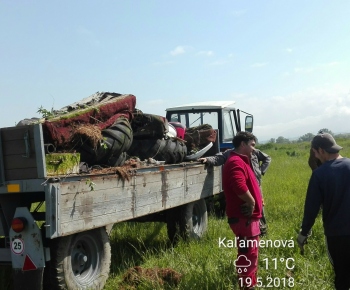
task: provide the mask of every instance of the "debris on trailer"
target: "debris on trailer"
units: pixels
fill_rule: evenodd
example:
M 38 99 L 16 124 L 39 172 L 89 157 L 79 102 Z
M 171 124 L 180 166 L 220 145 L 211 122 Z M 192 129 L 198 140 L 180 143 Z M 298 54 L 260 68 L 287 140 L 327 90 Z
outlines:
M 49 175 L 60 174 L 83 173 L 89 168 L 100 165 L 104 171 L 106 167 L 116 168 L 122 166 L 132 155 L 146 162 L 153 160 L 167 164 L 179 163 L 185 160 L 187 155 L 196 152 L 215 141 L 216 131 L 212 129 L 210 125 L 199 128 L 187 128 L 179 122 L 168 122 L 165 117 L 157 115 L 144 113 L 136 107 L 136 97 L 131 94 L 121 94 L 110 92 L 98 92 L 86 98 L 45 115 L 44 119 L 35 118 L 22 120 L 18 125 L 26 125 L 41 122 L 42 126 L 47 157 L 50 166 Z M 75 165 L 74 170 L 68 169 L 66 163 L 57 164 L 59 160 L 63 160 L 67 157 L 52 161 L 56 154 L 66 154 L 76 153 L 79 157 L 80 171 Z
M 217 132 L 213 129 L 211 125 L 207 124 L 203 124 L 203 125 L 188 128 L 185 133 L 184 140 L 185 138 L 188 153 L 194 154 L 202 149 L 207 146 L 210 142 L 214 143 L 216 140 L 217 136 Z
M 78 153 L 52 153 L 46 155 L 46 167 L 47 175 L 50 176 L 64 175 L 73 174 L 79 174 L 80 154 Z

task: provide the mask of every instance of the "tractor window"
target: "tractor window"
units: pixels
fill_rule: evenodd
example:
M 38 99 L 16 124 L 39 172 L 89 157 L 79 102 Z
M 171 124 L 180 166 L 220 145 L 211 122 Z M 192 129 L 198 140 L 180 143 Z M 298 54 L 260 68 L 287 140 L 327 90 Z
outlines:
M 182 114 L 174 113 L 170 115 L 170 122 L 179 122 L 184 125 L 186 126 L 186 118 L 185 114 Z
M 186 118 L 185 114 L 179 114 L 180 119 L 179 122 L 184 125 L 186 126 Z
M 233 136 L 234 136 L 233 121 L 232 111 L 224 111 L 223 114 L 223 140 L 232 140 Z
M 189 118 L 189 126 L 187 127 L 194 127 L 205 124 L 209 124 L 211 125 L 213 129 L 218 129 L 218 113 L 216 112 L 202 112 L 198 113 L 190 113 L 188 114 Z
M 179 117 L 177 113 L 175 114 L 171 114 L 170 117 L 170 122 L 179 122 Z

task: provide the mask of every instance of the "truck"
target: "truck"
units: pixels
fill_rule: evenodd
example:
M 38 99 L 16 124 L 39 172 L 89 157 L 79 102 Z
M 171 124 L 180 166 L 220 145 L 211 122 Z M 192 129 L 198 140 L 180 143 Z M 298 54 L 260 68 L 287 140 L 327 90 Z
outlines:
M 208 227 L 208 218 L 206 200 L 221 192 L 221 169 L 217 167 L 205 167 L 200 162 L 190 161 L 173 164 L 164 164 L 160 162 L 153 165 L 126 169 L 127 174 L 117 174 L 121 171 L 115 169 L 89 172 L 62 173 L 52 174 L 48 166 L 53 162 L 50 158 L 50 144 L 45 144 L 43 125 L 39 122 L 34 124 L 0 128 L 0 264 L 13 268 L 13 289 L 103 289 L 108 277 L 111 260 L 111 250 L 109 236 L 114 224 L 129 221 L 145 222 L 157 221 L 166 223 L 169 238 L 174 242 L 179 238 L 200 238 Z M 183 123 L 187 127 L 208 123 L 218 132 L 216 151 L 227 149 L 235 132 L 241 131 L 240 111 L 234 108 L 232 102 L 209 102 L 205 104 L 193 104 L 166 109 L 168 122 L 174 121 Z M 253 131 L 253 116 L 246 113 L 245 131 Z M 207 154 L 216 153 L 208 150 Z

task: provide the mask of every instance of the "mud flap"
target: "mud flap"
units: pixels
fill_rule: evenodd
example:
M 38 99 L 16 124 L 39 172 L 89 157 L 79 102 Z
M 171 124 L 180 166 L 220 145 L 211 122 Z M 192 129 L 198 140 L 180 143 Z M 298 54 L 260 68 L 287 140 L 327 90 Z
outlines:
M 36 270 L 24 271 L 21 270 L 23 269 L 13 269 L 12 271 L 14 287 L 14 290 L 42 290 L 42 283 L 44 268 L 37 268 Z

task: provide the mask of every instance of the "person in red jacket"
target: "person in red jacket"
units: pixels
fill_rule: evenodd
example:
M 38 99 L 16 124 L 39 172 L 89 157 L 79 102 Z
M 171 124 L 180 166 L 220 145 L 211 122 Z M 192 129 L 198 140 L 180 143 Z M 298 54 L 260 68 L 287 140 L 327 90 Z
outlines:
M 243 268 L 236 264 L 239 280 L 239 284 L 242 289 L 253 289 L 257 282 L 258 254 L 259 235 L 260 235 L 259 221 L 262 216 L 262 201 L 260 188 L 251 165 L 251 155 L 255 146 L 256 138 L 252 133 L 246 132 L 239 132 L 232 140 L 234 148 L 227 160 L 223 168 L 223 189 L 225 194 L 226 204 L 226 213 L 230 226 L 238 241 L 238 246 L 237 261 L 243 256 L 247 263 Z

